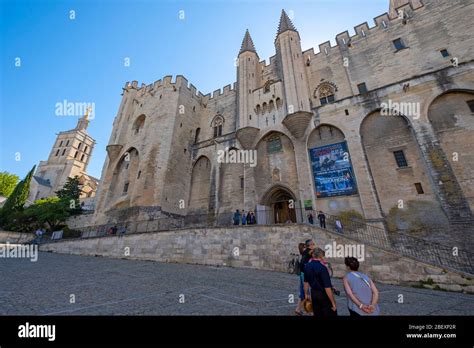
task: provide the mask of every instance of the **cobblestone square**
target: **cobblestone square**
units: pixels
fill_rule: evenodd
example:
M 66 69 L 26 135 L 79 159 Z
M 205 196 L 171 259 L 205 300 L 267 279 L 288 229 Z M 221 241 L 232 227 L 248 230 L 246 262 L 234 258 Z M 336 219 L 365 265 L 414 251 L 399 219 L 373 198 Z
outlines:
M 294 315 L 295 304 L 289 302 L 292 294 L 297 301 L 298 291 L 298 279 L 295 275 L 261 270 L 164 263 L 59 254 L 40 252 L 37 263 L 24 259 L 0 259 L 1 284 L 0 289 L 0 315 Z M 378 284 L 382 315 L 474 315 L 474 296 L 465 294 Z M 348 315 L 341 279 L 334 279 L 334 284 L 341 292 L 341 296 L 336 297 L 339 315 Z M 403 295 L 403 304 L 398 303 L 399 294 Z M 76 303 L 70 303 L 73 296 Z

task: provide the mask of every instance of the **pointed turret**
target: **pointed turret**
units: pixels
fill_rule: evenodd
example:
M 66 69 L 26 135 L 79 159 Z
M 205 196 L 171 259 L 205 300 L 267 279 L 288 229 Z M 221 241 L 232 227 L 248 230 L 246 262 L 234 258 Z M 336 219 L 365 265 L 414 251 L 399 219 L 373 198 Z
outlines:
M 300 41 L 299 33 L 284 10 L 282 10 L 280 21 L 278 28 L 278 34 L 275 41 L 277 68 L 278 75 L 283 82 L 283 86 L 285 105 L 287 115 L 283 121 L 283 123 L 295 137 L 299 138 L 304 134 L 306 127 L 312 116 L 310 102 L 310 94 L 308 84 L 307 73 Z
M 239 52 L 239 56 L 242 53 L 247 51 L 256 53 L 256 50 L 252 39 L 248 30 L 247 28 L 243 41 L 242 42 L 241 48 Z
M 248 126 L 252 118 L 252 111 L 254 107 L 252 92 L 256 89 L 260 87 L 261 74 L 261 70 L 259 62 L 259 58 L 252 39 L 248 30 L 246 30 L 238 56 L 237 73 L 237 81 L 239 101 L 239 116 L 238 125 L 240 128 Z
M 284 32 L 288 30 L 297 31 L 295 27 L 288 16 L 286 12 L 282 9 L 277 35 L 279 35 Z

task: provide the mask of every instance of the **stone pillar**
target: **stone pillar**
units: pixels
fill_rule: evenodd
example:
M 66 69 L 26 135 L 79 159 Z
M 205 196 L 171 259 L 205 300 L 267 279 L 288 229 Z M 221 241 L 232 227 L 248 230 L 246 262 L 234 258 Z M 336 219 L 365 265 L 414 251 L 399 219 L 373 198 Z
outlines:
M 360 134 L 354 134 L 347 137 L 346 138 L 350 158 L 356 179 L 358 193 L 359 195 L 363 211 L 366 219 L 380 222 L 383 221 L 383 216 L 379 200 L 377 194 L 374 181 L 369 167 L 361 141 Z
M 299 140 L 293 139 L 292 140 L 294 148 L 296 165 L 298 177 L 298 198 L 301 202 L 301 207 L 304 208 L 304 200 L 311 200 L 313 204 L 313 208 L 315 208 L 315 201 L 314 188 L 312 184 L 312 180 L 311 165 L 310 167 L 308 152 L 305 140 L 304 141 L 305 137 Z
M 256 176 L 255 169 L 257 167 L 252 167 L 248 164 L 243 164 L 244 168 L 244 209 L 247 211 L 251 210 L 255 212 L 255 208 L 258 203 L 256 196 L 255 179 L 255 174 Z M 257 160 L 258 162 L 258 157 Z

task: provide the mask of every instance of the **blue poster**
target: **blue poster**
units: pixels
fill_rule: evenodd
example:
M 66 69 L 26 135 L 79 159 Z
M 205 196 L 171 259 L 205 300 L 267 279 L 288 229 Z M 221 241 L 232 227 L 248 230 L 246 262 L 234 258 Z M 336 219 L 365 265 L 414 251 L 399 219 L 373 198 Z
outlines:
M 356 183 L 347 147 L 347 142 L 343 142 L 315 148 L 309 150 L 311 164 L 316 191 L 316 198 L 356 194 L 357 190 Z

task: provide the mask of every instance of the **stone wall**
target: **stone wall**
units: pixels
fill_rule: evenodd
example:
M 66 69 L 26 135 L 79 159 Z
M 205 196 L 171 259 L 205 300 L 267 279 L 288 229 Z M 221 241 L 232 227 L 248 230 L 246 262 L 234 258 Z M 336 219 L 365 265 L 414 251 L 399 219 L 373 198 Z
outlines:
M 185 229 L 176 231 L 133 234 L 122 237 L 115 236 L 64 241 L 42 245 L 40 250 L 81 255 L 97 255 L 111 257 L 219 266 L 244 267 L 285 272 L 292 253 L 297 253 L 297 244 L 309 238 L 313 238 L 318 246 L 323 247 L 334 242 L 344 245 L 359 243 L 354 240 L 307 225 L 292 224 L 283 226 L 247 226 L 220 228 L 201 228 L 190 230 Z M 361 264 L 360 270 L 368 274 L 377 282 L 392 284 L 438 287 L 447 290 L 474 293 L 474 283 L 472 279 L 463 274 L 431 265 L 385 250 L 365 245 L 365 259 Z M 332 265 L 335 277 L 342 277 L 345 273 L 344 258 L 328 258 Z
M 35 235 L 31 233 L 24 233 L 5 231 L 0 231 L 0 243 L 22 243 L 33 240 L 35 237 Z

